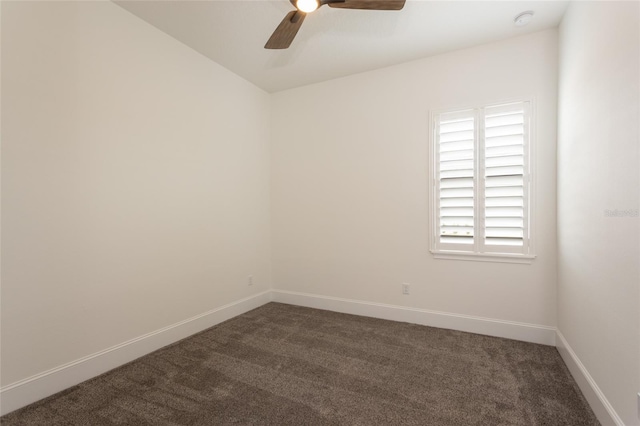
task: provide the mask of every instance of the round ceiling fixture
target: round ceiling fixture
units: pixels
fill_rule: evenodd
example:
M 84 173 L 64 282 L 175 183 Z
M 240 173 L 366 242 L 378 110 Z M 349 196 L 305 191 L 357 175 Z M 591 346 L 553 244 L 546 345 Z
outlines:
M 296 6 L 299 10 L 303 12 L 308 13 L 315 11 L 319 6 L 319 2 L 316 0 L 297 0 L 296 2 Z
M 521 13 L 514 18 L 514 22 L 515 26 L 520 27 L 522 27 L 530 23 L 533 17 L 534 13 L 533 11 L 526 11 Z

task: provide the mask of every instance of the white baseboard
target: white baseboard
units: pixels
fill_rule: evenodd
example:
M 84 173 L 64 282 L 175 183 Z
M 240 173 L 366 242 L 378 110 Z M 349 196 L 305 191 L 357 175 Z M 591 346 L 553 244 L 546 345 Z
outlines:
M 405 322 L 494 336 L 548 345 L 555 345 L 596 415 L 603 425 L 625 426 L 622 421 L 586 369 L 566 341 L 562 333 L 553 327 L 457 314 L 393 305 L 280 290 L 268 290 L 258 294 L 239 300 L 82 358 L 9 385 L 0 389 L 0 415 L 3 415 L 99 375 L 149 353 L 272 301 L 351 314 Z
M 340 298 L 280 290 L 272 290 L 272 301 L 351 314 L 404 322 L 474 333 L 554 346 L 555 345 L 556 331 L 555 327 L 514 322 L 495 319 L 448 313 L 423 309 Z
M 558 329 L 557 334 L 557 342 L 556 346 L 561 356 L 598 419 L 604 426 L 614 425 L 617 426 L 624 426 L 623 422 L 588 371 L 577 356 L 564 337 Z
M 101 374 L 184 338 L 263 305 L 271 301 L 271 290 L 263 292 L 228 304 L 128 341 L 55 368 L 6 386 L 0 389 L 0 415 L 3 415 Z

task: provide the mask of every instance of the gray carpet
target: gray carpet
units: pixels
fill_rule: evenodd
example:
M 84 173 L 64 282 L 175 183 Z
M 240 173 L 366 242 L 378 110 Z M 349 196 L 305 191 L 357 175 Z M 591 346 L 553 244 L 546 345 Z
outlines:
M 114 370 L 1 418 L 2 425 L 316 425 L 599 425 L 554 347 L 422 326 L 343 314 L 276 303 L 270 303 Z

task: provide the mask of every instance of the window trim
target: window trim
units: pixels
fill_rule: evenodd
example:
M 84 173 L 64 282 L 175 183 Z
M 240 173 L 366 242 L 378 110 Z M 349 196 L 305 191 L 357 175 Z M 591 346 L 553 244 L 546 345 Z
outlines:
M 536 257 L 535 244 L 535 201 L 537 172 L 536 163 L 536 103 L 533 96 L 523 96 L 514 98 L 505 99 L 468 106 L 455 107 L 436 109 L 429 111 L 429 140 L 428 159 L 430 168 L 429 175 L 429 199 L 430 203 L 429 214 L 429 242 L 430 252 L 435 259 L 500 262 L 509 263 L 531 264 Z M 525 147 L 525 166 L 524 187 L 525 193 L 528 197 L 528 205 L 524 214 L 525 227 L 528 231 L 528 248 L 522 253 L 512 253 L 478 252 L 479 245 L 474 237 L 474 244 L 470 246 L 470 251 L 460 250 L 456 248 L 443 248 L 438 246 L 437 241 L 439 235 L 438 228 L 438 209 L 439 203 L 437 185 L 438 171 L 436 133 L 437 127 L 436 118 L 442 114 L 460 112 L 467 110 L 473 110 L 473 114 L 477 121 L 481 113 L 485 108 L 520 102 L 528 102 L 528 140 Z M 484 126 L 474 126 L 474 138 L 485 138 L 480 129 L 484 130 Z M 476 171 L 484 164 L 484 155 L 474 157 Z M 474 215 L 474 226 L 481 226 L 479 215 Z M 483 198 L 474 208 L 479 212 L 485 202 Z M 476 191 L 479 178 L 476 172 L 474 179 L 474 192 Z

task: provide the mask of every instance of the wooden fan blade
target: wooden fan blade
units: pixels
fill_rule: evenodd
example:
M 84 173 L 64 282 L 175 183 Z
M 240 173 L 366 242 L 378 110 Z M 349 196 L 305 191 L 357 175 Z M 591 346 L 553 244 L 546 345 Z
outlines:
M 295 10 L 288 13 L 278 26 L 265 45 L 264 48 L 269 49 L 285 49 L 289 47 L 301 26 L 306 16 L 306 13 Z
M 406 0 L 344 0 L 346 1 L 327 2 L 328 5 L 333 8 L 357 9 L 378 10 L 401 10 L 404 6 Z

